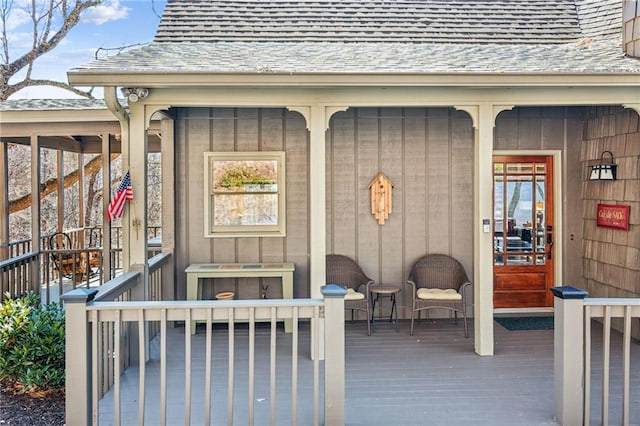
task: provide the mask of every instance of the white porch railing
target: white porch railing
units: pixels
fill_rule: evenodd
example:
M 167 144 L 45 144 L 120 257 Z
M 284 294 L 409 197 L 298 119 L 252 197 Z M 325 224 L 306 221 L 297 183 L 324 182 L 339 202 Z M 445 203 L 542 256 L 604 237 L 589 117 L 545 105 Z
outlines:
M 327 425 L 344 425 L 344 289 L 333 284 L 322 288 L 323 299 L 285 299 L 212 301 L 104 302 L 94 301 L 95 290 L 79 288 L 62 296 L 66 309 L 66 366 L 66 423 L 76 425 L 98 424 L 101 393 L 99 364 L 105 353 L 100 342 L 103 335 L 100 331 L 105 324 L 113 328 L 113 336 L 120 336 L 123 329 L 129 328 L 142 337 L 148 332 L 147 324 L 156 323 L 160 331 L 160 402 L 153 404 L 144 397 L 148 387 L 145 356 L 140 356 L 138 362 L 139 384 L 137 424 L 144 424 L 145 416 L 150 408 L 159 413 L 159 424 L 167 424 L 167 325 L 177 321 L 188 324 L 193 320 L 206 322 L 204 388 L 199 390 L 204 394 L 204 423 L 208 424 L 212 417 L 211 391 L 227 387 L 227 413 L 216 413 L 216 417 L 226 415 L 227 424 L 233 424 L 236 374 L 234 330 L 237 322 L 249 323 L 248 371 L 241 372 L 248 377 L 246 391 L 249 425 L 254 423 L 256 349 L 255 328 L 256 322 L 269 322 L 271 334 L 268 348 L 270 371 L 270 424 L 276 424 L 276 391 L 279 399 L 284 399 L 277 386 L 276 365 L 278 361 L 277 353 L 283 353 L 276 345 L 276 320 L 293 319 L 293 332 L 291 338 L 291 383 L 290 408 L 292 424 L 298 424 L 298 325 L 300 320 L 309 320 L 312 326 L 313 377 L 307 380 L 313 383 L 313 419 L 303 419 L 300 423 L 317 425 L 321 423 L 320 390 L 323 384 L 324 415 L 323 423 Z M 212 382 L 212 363 L 224 365 L 225 360 L 216 360 L 212 348 L 213 322 L 226 322 L 228 327 L 227 376 L 225 381 Z M 184 424 L 189 424 L 192 416 L 192 342 L 192 334 L 185 331 L 184 344 L 185 363 L 184 370 Z M 121 359 L 124 355 L 120 338 L 115 338 L 113 353 L 113 424 L 121 425 L 120 376 L 123 372 Z M 324 384 L 320 380 L 320 351 L 324 347 Z M 145 339 L 139 339 L 137 345 L 138 353 L 145 353 Z M 326 332 L 324 343 L 320 339 L 323 319 Z
M 586 298 L 587 292 L 571 287 L 557 287 L 552 290 L 555 296 L 554 369 L 554 414 L 558 422 L 563 425 L 589 425 L 591 421 L 591 408 L 592 392 L 596 387 L 592 383 L 592 332 L 591 325 L 594 318 L 602 322 L 602 364 L 598 368 L 601 372 L 601 407 L 599 424 L 608 425 L 610 415 L 614 413 L 621 418 L 623 425 L 630 425 L 630 351 L 632 335 L 631 330 L 631 319 L 640 317 L 640 298 Z M 612 347 L 611 340 L 612 319 L 617 318 L 622 321 L 622 336 L 621 359 L 622 389 L 621 404 L 609 405 L 612 398 L 610 393 L 611 351 Z

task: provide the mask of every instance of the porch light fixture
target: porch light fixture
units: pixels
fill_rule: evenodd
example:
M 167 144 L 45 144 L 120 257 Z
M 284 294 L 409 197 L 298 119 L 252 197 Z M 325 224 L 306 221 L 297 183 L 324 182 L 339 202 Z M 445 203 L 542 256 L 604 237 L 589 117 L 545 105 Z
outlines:
M 589 178 L 589 180 L 600 180 L 611 181 L 616 180 L 617 166 L 614 162 L 613 158 L 613 154 L 609 151 L 603 151 L 599 160 L 597 160 L 593 165 L 592 163 Z M 609 158 L 604 158 L 608 154 Z
M 123 87 L 121 90 L 122 93 L 127 99 L 130 103 L 134 103 L 142 99 L 146 98 L 149 94 L 149 89 L 145 88 L 129 88 Z

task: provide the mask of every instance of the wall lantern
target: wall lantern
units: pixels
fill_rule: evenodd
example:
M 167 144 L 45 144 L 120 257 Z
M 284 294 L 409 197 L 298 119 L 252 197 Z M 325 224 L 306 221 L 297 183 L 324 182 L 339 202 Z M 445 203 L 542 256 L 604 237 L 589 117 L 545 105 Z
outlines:
M 609 151 L 604 151 L 601 155 L 600 159 L 591 165 L 589 180 L 602 180 L 611 181 L 616 180 L 617 166 L 613 160 L 613 154 Z M 604 157 L 608 154 L 609 158 Z

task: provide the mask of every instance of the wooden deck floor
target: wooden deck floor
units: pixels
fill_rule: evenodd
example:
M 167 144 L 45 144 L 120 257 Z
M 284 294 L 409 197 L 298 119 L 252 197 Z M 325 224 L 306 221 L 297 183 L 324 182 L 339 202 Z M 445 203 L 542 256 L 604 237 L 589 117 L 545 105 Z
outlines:
M 509 331 L 495 323 L 495 356 L 482 358 L 473 352 L 473 327 L 470 323 L 471 337 L 465 340 L 461 322 L 456 327 L 451 320 L 424 320 L 417 325 L 415 336 L 409 336 L 409 322 L 401 321 L 399 334 L 390 324 L 379 323 L 373 336 L 367 336 L 365 323 L 346 323 L 346 424 L 351 425 L 555 425 L 553 418 L 553 330 L 529 331 Z M 168 424 L 183 424 L 184 402 L 184 328 L 170 328 L 168 337 L 169 391 Z M 257 425 L 269 424 L 268 357 L 268 328 L 258 328 L 256 339 L 257 348 L 255 405 Z M 298 404 L 298 425 L 306 425 L 311 423 L 312 405 L 311 362 L 309 358 L 309 331 L 306 325 L 302 323 L 300 341 Z M 283 358 L 278 365 L 278 424 L 290 424 L 290 335 L 279 332 L 278 350 Z M 226 424 L 226 329 L 214 332 L 214 353 L 223 361 L 214 366 L 214 381 L 225 384 L 224 388 L 214 387 L 213 400 L 214 424 Z M 246 328 L 236 330 L 236 397 L 233 424 L 247 424 L 247 392 L 243 385 L 246 378 Z M 201 329 L 193 340 L 192 395 L 192 424 L 202 424 L 203 412 L 204 334 Z M 122 424 L 137 424 L 137 368 L 130 368 L 122 377 Z M 155 408 L 147 409 L 145 424 L 157 424 L 159 413 L 155 401 L 159 401 L 159 362 L 154 348 L 152 359 L 147 365 L 147 404 Z M 640 377 L 632 377 L 632 424 L 640 424 Z M 111 424 L 113 396 L 110 392 L 100 403 L 101 425 Z M 640 346 L 634 343 L 632 347 L 632 368 L 640 358 Z M 612 394 L 620 389 L 620 376 L 612 373 Z M 598 344 L 602 331 L 594 326 L 594 343 Z M 599 411 L 594 411 L 592 424 L 599 424 Z M 611 424 L 620 424 L 619 415 L 611 415 Z M 599 410 L 598 395 L 593 395 L 594 410 Z M 619 357 L 612 351 L 612 364 Z M 594 362 L 599 362 L 598 350 L 594 355 Z

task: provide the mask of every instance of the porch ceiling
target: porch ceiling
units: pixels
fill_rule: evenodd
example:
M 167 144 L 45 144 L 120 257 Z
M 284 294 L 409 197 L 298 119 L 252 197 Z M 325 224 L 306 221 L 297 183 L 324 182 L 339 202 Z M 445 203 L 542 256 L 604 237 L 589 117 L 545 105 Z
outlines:
M 120 137 L 121 131 L 120 124 L 113 114 L 107 109 L 103 100 L 70 99 L 59 100 L 39 99 L 28 100 L 11 100 L 0 102 L 0 140 L 3 142 L 26 145 L 30 145 L 32 135 L 38 136 L 41 147 L 66 151 L 97 154 L 102 152 L 102 143 L 103 135 L 109 135 L 111 153 L 121 153 Z M 159 120 L 152 120 L 148 135 L 149 152 L 159 152 L 161 139 Z

